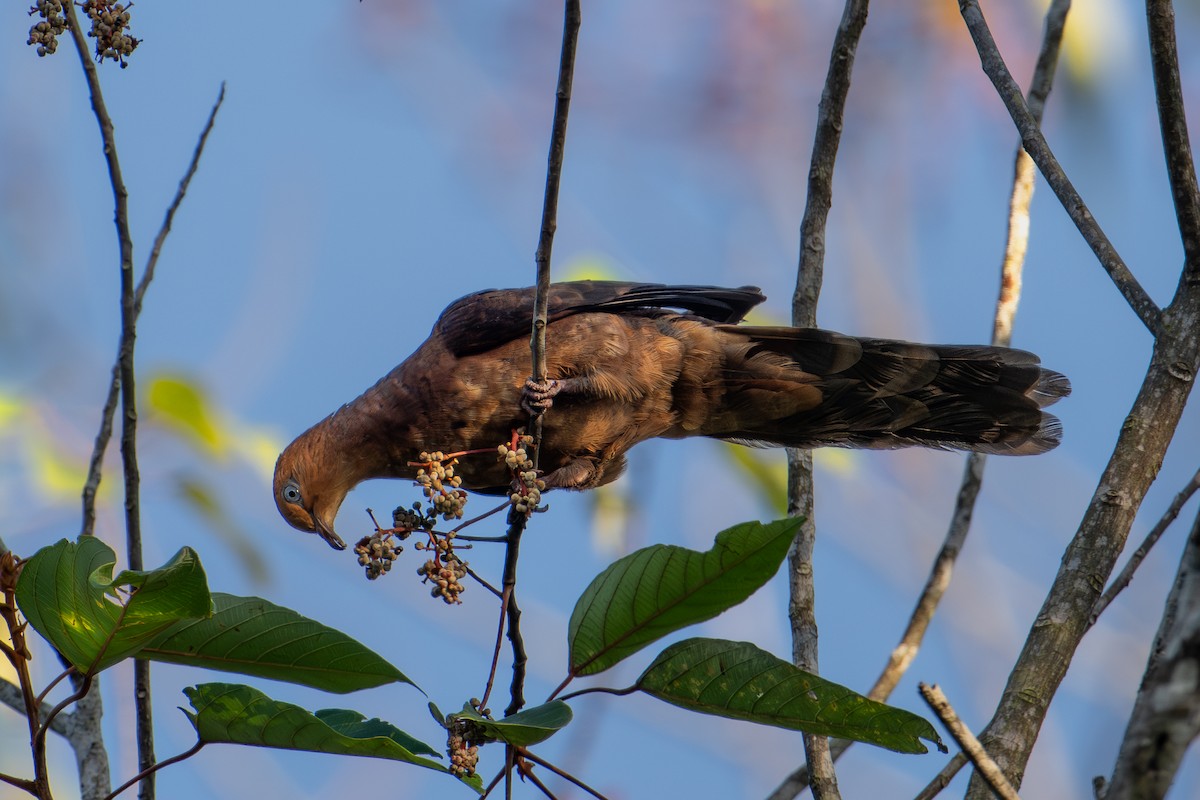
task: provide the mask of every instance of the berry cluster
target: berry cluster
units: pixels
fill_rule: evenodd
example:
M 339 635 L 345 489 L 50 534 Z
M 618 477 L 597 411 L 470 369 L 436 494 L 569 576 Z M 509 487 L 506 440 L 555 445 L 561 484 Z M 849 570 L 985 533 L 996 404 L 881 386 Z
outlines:
M 96 39 L 95 49 L 97 61 L 102 61 L 107 58 L 117 61 L 123 69 L 127 66 L 126 58 L 133 52 L 141 41 L 129 35 L 126 31 L 130 21 L 129 9 L 133 4 L 111 3 L 107 0 L 85 0 L 81 7 L 93 24 L 87 35 Z
M 436 513 L 431 509 L 422 511 L 422 502 L 416 500 L 409 509 L 399 505 L 393 512 L 393 526 L 396 532 L 400 534 L 402 539 L 407 537 L 410 533 L 419 530 L 432 531 L 435 526 L 437 518 Z
M 388 572 L 403 548 L 396 540 L 405 541 L 416 529 L 432 532 L 436 522 L 436 515 L 431 511 L 422 511 L 422 504 L 418 501 L 413 504 L 412 508 L 397 507 L 393 512 L 393 528 L 383 529 L 376 520 L 370 508 L 366 510 L 375 526 L 375 532 L 359 540 L 354 548 L 354 552 L 358 555 L 358 563 L 365 568 L 366 578 L 373 580 Z
M 461 604 L 460 594 L 467 588 L 461 583 L 461 579 L 467 575 L 468 562 L 462 561 L 454 551 L 453 532 L 439 537 L 430 531 L 430 540 L 428 544 L 418 543 L 414 546 L 419 550 L 431 551 L 432 555 L 416 572 L 422 577 L 422 583 L 432 583 L 431 597 L 441 597 L 446 604 Z
M 448 744 L 447 751 L 450 761 L 449 769 L 451 773 L 461 778 L 466 778 L 474 775 L 478 759 L 478 745 L 489 741 L 480 727 L 472 720 L 452 715 L 448 728 Z M 481 702 L 476 698 L 471 698 L 470 705 L 483 716 L 490 717 L 490 709 L 481 708 Z
M 449 730 L 447 750 L 450 762 L 449 767 L 450 772 L 459 778 L 468 778 L 474 775 L 478 760 L 478 746 L 475 739 L 469 738 L 471 731 L 467 729 L 474 726 L 467 726 L 456 722 Z
M 467 498 L 466 492 L 460 488 L 462 479 L 454 474 L 454 466 L 458 464 L 458 458 L 448 457 L 440 451 L 430 452 L 420 452 L 417 462 L 410 462 L 410 466 L 419 466 L 415 482 L 423 487 L 423 491 L 433 504 L 433 511 L 447 521 L 462 517 Z
M 525 447 L 533 444 L 533 437 L 526 435 L 514 435 L 513 443 L 498 445 L 497 452 L 515 476 L 515 489 L 509 496 L 516 512 L 529 513 L 535 509 L 540 501 L 541 493 L 545 488 L 545 483 L 538 478 L 534 463 L 528 456 Z
M 375 533 L 361 539 L 354 548 L 359 564 L 364 567 L 366 576 L 369 580 L 373 580 L 390 571 L 393 563 L 403 549 L 393 537 L 395 532 L 387 529 L 377 529 Z
M 37 14 L 42 18 L 31 27 L 27 45 L 37 45 L 37 54 L 41 57 L 52 54 L 57 50 L 57 36 L 65 32 L 68 23 L 63 15 L 62 0 L 39 0 L 28 12 L 30 16 Z

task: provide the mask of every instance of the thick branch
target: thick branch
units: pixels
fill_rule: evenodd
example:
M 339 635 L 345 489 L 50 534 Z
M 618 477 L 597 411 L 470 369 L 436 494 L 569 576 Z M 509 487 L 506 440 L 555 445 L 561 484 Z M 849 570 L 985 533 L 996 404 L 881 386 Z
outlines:
M 982 482 L 986 456 L 969 454 L 946 537 L 900 641 L 890 654 L 888 662 L 867 697 L 881 702 L 886 701 L 915 658 L 941 599 L 948 587 L 956 560 L 965 542 Z M 1033 162 L 1019 145 L 1015 157 L 1013 185 L 1010 193 L 1008 227 L 1002 264 L 1000 286 L 993 322 L 992 343 L 1003 346 L 1010 345 L 1014 319 L 1020 297 L 1029 230 L 1029 212 L 1034 186 Z M 1041 48 L 1029 89 L 1028 101 L 1031 112 L 1039 122 L 1052 87 L 1066 19 L 1070 6 L 1069 0 L 1054 0 L 1048 10 Z M 789 800 L 809 785 L 808 767 L 802 766 L 786 778 L 770 796 L 769 800 Z M 831 744 L 831 756 L 835 760 L 853 744 L 850 740 L 837 740 Z
M 1183 552 L 1173 587 L 1165 605 L 1162 619 L 1106 794 L 1110 798 L 1163 798 L 1170 787 L 1189 746 L 1200 731 L 1200 517 L 1198 513 Z
M 1087 628 L 1101 589 L 1111 574 L 1134 519 L 1173 436 L 1200 365 L 1200 282 L 1189 280 L 1188 268 L 1182 276 L 1175 299 L 1160 315 L 1151 315 L 1133 299 L 1129 300 L 1146 324 L 1158 333 L 1147 374 L 1081 524 L 1063 556 L 1059 570 L 1013 670 L 994 717 L 980 738 L 1013 783 L 1018 786 L 1050 703 Z M 999 59 L 976 4 L 960 0 L 960 6 L 986 62 Z M 1052 185 L 1056 185 L 1032 145 L 1045 145 L 1038 132 L 1022 127 L 1024 142 Z M 978 800 L 988 796 L 982 781 L 973 779 L 967 797 Z M 1000 80 L 993 78 L 1021 127 L 1019 111 L 1009 102 Z M 1160 110 L 1160 115 L 1182 115 L 1182 109 Z M 1072 204 L 1063 202 L 1073 215 Z
M 995 716 L 980 738 L 1017 787 L 1051 701 L 1086 630 L 1101 589 L 1113 569 L 1145 494 L 1153 481 L 1176 428 L 1193 382 L 1180 376 L 1193 375 L 1200 364 L 1200 305 L 1193 298 L 1186 310 L 1167 309 L 1165 329 L 1180 333 L 1157 341 L 1146 378 L 1120 433 L 1116 447 L 1101 477 L 1091 503 L 1064 555 L 1058 572 L 1010 677 Z M 973 783 L 972 798 L 986 798 L 986 789 Z

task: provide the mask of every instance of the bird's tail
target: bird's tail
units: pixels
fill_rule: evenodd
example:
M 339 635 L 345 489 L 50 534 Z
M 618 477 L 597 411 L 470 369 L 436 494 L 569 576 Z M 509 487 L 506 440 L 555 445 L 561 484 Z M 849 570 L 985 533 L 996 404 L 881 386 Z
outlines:
M 1026 351 L 987 346 L 939 346 L 878 339 L 859 339 L 828 331 L 809 329 L 722 326 L 727 338 L 722 409 L 705 426 L 706 435 L 736 441 L 808 448 L 826 445 L 877 448 L 894 448 L 915 445 L 1011 455 L 1037 454 L 1057 447 L 1063 434 L 1060 420 L 1040 409 L 1071 393 L 1067 377 L 1041 367 L 1038 357 Z

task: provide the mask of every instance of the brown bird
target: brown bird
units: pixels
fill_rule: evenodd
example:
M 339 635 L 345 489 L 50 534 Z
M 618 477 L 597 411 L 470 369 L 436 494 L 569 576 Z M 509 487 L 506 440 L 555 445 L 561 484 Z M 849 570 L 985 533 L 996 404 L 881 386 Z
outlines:
M 999 347 L 927 345 L 879 339 L 862 339 L 818 329 L 737 325 L 750 309 L 765 299 L 758 289 L 586 281 L 554 284 L 549 295 L 547 338 L 548 384 L 529 382 L 533 289 L 491 290 L 468 295 L 447 307 L 417 351 L 364 393 L 299 436 L 278 458 L 274 479 L 275 500 L 282 515 L 294 528 L 319 534 L 335 549 L 346 546 L 334 531 L 334 518 L 349 490 L 370 478 L 413 478 L 411 463 L 423 451 L 453 452 L 496 447 L 527 422 L 530 410 L 554 407 L 545 417 L 540 463 L 547 488 L 587 489 L 611 482 L 623 471 L 627 450 L 646 439 L 703 436 L 759 446 L 893 448 L 915 445 L 1011 455 L 1039 454 L 1055 447 L 1062 437 L 1059 420 L 1040 410 L 1071 391 L 1065 376 L 1042 368 L 1032 353 Z M 489 494 L 509 492 L 512 474 L 501 459 L 479 455 L 462 458 L 456 469 L 466 489 Z

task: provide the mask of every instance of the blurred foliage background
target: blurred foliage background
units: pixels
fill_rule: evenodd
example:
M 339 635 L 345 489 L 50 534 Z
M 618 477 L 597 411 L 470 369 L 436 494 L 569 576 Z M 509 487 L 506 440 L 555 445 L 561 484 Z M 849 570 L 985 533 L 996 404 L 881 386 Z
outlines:
M 493 605 L 477 590 L 447 609 L 420 585 L 411 551 L 385 580 L 367 583 L 353 560 L 286 528 L 271 502 L 269 471 L 282 444 L 371 384 L 417 345 L 445 304 L 474 289 L 531 284 L 562 20 L 555 3 L 401 0 L 263 8 L 223 2 L 136 5 L 131 33 L 143 39 L 127 70 L 101 68 L 128 186 L 139 268 L 223 79 L 229 95 L 147 296 L 138 343 L 146 563 L 157 566 L 185 543 L 201 552 L 214 590 L 262 595 L 356 636 L 412 676 L 445 709 L 481 692 L 495 624 Z M 840 3 L 611 0 L 585 6 L 556 247 L 555 275 L 761 286 L 770 298 L 759 321 L 787 319 L 814 119 Z M 857 57 L 830 218 L 821 325 L 850 333 L 943 342 L 985 342 L 990 331 L 1016 137 L 951 4 L 875 4 Z M 0 536 L 21 555 L 79 529 L 79 493 L 117 347 L 119 282 L 108 180 L 78 64 L 68 47 L 44 60 L 27 47 L 24 8 L 10 8 L 0 52 L 0 416 Z M 973 535 L 925 647 L 892 703 L 921 712 L 915 682 L 938 682 L 973 728 L 985 723 L 1143 376 L 1150 341 L 1045 187 L 1035 197 L 1025 293 L 1013 341 L 1071 377 L 1076 392 L 1060 408 L 1067 440 L 1047 457 L 990 461 Z M 690 440 L 639 447 L 627 477 L 606 492 L 552 497 L 526 539 L 521 581 L 534 699 L 563 676 L 567 610 L 592 576 L 617 555 L 654 540 L 707 548 L 715 532 L 740 520 L 778 516 L 783 455 Z M 898 637 L 948 522 L 963 457 L 942 452 L 818 452 L 817 590 L 823 675 L 865 691 Z M 1158 141 L 1141 6 L 1128 0 L 1076 3 L 1045 125 L 1050 143 L 1113 241 L 1156 301 L 1170 297 L 1182 261 Z M 611 797 L 762 797 L 802 760 L 800 735 L 687 714 L 645 698 L 586 697 L 546 754 Z M 1183 536 L 1183 525 L 1166 535 L 1130 588 L 1089 635 L 1054 705 L 1024 783 L 1029 797 L 1090 798 L 1090 776 L 1110 771 Z M 363 797 L 430 797 L 436 776 L 392 764 L 215 747 L 159 776 L 163 797 L 328 797 L 359 786 Z M 838 770 L 846 797 L 911 796 L 944 762 L 855 747 Z M 786 588 L 782 578 L 702 633 L 749 641 L 787 657 Z M 1042 3 L 1027 0 L 984 6 L 1013 74 L 1027 81 L 1041 34 Z M 1142 535 L 1195 469 L 1200 423 L 1189 412 L 1133 535 Z M 161 756 L 187 748 L 192 730 L 174 708 L 199 674 L 166 666 L 154 672 Z M 115 777 L 136 771 L 125 666 L 103 681 Z M 429 738 L 433 727 L 416 693 L 383 688 L 345 702 Z M 360 487 L 345 504 L 338 527 L 348 539 L 370 531 L 365 506 L 384 513 L 419 496 L 402 482 Z M 110 448 L 97 533 L 119 550 L 124 540 L 116 446 Z M 1196 2 L 1181 2 L 1178 23 L 1185 87 L 1194 110 L 1200 65 Z M 0 769 L 24 774 L 23 721 L 0 709 Z M 61 798 L 75 791 L 70 753 L 52 744 Z M 273 695 L 315 707 L 326 701 L 296 687 L 271 686 Z M 500 552 L 477 547 L 471 566 L 498 577 Z M 1195 759 L 1180 774 L 1174 797 L 1200 793 Z M 37 675 L 47 681 L 59 667 L 42 652 Z M 634 678 L 639 661 L 605 683 Z

